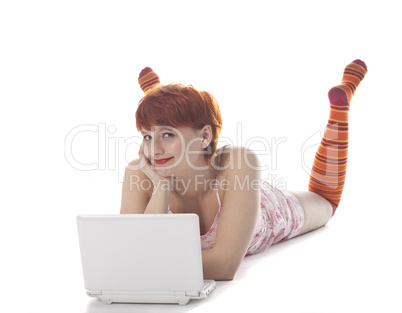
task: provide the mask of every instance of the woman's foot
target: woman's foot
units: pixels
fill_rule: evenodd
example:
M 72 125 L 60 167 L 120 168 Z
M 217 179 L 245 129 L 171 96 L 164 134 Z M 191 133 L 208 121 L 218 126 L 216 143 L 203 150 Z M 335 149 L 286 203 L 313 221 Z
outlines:
M 362 81 L 367 72 L 367 67 L 365 63 L 358 59 L 350 63 L 346 68 L 345 68 L 341 84 L 330 89 L 328 95 L 330 101 L 331 107 L 336 110 L 347 111 L 349 110 L 349 105 L 352 97 L 361 81 Z

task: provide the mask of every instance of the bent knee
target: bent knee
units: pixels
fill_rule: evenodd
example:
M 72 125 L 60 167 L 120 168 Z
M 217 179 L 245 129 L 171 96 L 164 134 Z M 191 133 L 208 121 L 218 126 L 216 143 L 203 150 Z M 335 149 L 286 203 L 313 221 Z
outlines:
M 332 216 L 333 210 L 332 206 L 329 201 L 320 195 L 316 193 L 309 191 L 296 191 L 298 192 L 290 191 L 300 202 L 303 208 L 304 214 L 304 224 L 300 232 L 302 234 L 321 227 L 325 225 L 329 221 Z

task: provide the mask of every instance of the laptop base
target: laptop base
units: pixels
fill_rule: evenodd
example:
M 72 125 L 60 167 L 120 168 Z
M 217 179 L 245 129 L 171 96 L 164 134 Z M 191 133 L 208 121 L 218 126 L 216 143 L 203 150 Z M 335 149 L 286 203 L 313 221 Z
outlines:
M 167 303 L 175 303 L 181 305 L 185 305 L 192 299 L 202 299 L 207 297 L 215 288 L 216 282 L 212 280 L 206 280 L 204 289 L 202 291 L 190 292 L 176 292 L 162 291 L 158 292 L 152 291 L 96 291 L 92 290 L 87 292 L 87 296 L 95 297 L 102 301 L 104 304 L 121 303 L 160 303 L 158 304 Z

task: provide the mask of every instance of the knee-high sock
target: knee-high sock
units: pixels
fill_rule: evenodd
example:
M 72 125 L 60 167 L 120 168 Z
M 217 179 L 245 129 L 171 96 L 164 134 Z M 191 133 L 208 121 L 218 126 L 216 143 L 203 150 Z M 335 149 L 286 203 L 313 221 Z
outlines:
M 315 156 L 309 183 L 309 190 L 319 194 L 328 200 L 331 204 L 333 208 L 333 213 L 335 213 L 336 209 L 339 204 L 343 190 L 346 174 L 348 147 L 348 121 L 349 105 L 355 91 L 367 72 L 367 68 L 364 62 L 360 60 L 355 60 L 346 67 L 343 76 L 341 84 L 330 89 L 328 95 L 330 103 L 330 114 L 323 138 Z

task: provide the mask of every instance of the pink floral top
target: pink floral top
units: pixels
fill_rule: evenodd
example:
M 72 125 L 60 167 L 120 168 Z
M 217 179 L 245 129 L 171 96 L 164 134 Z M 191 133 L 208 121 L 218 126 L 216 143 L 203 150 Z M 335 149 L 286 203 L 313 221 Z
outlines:
M 261 208 L 257 223 L 246 256 L 259 253 L 263 251 L 273 244 L 287 240 L 298 235 L 304 223 L 304 211 L 299 201 L 294 195 L 289 192 L 280 190 L 263 181 L 261 184 Z M 216 188 L 217 200 L 218 198 L 219 208 L 212 225 L 208 232 L 201 236 L 201 243 L 202 249 L 210 249 L 214 246 L 216 238 L 216 233 L 218 228 L 222 206 L 218 191 Z M 173 213 L 169 207 L 168 213 Z

